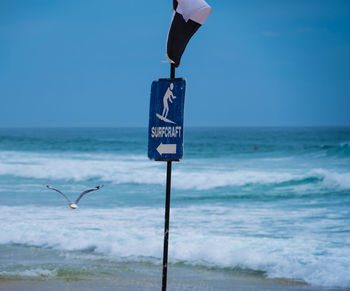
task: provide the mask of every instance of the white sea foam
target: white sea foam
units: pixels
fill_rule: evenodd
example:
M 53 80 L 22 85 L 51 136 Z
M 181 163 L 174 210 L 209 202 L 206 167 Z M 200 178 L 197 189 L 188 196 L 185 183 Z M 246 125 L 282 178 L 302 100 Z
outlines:
M 279 183 L 302 178 L 300 175 L 294 175 L 289 173 L 269 172 L 254 170 L 233 170 L 225 169 L 227 170 L 215 171 L 217 170 L 196 171 L 188 172 L 174 171 L 174 181 L 181 181 L 181 184 L 174 184 L 181 189 L 196 189 L 201 190 L 210 189 L 218 187 L 231 186 L 241 186 L 249 184 L 264 184 Z
M 82 181 L 90 179 L 97 179 L 118 184 L 124 183 L 155 184 L 163 185 L 165 181 L 165 173 L 163 164 L 149 161 L 144 157 L 138 156 L 122 156 L 99 154 L 53 154 L 10 152 L 0 152 L 0 175 L 6 175 L 27 178 L 54 180 L 67 180 Z M 174 168 L 173 173 L 173 187 L 180 189 L 192 189 L 203 190 L 228 186 L 241 186 L 251 184 L 271 184 L 295 181 L 301 181 L 308 178 L 320 179 L 320 183 L 327 188 L 350 189 L 350 172 L 338 172 L 334 170 L 316 169 L 309 168 L 296 170 L 292 168 L 276 167 L 252 166 L 239 168 L 230 164 L 225 164 L 219 167 L 208 163 L 204 161 L 195 163 L 193 167 L 186 165 Z
M 340 173 L 323 169 L 315 169 L 311 171 L 310 172 L 310 176 L 315 176 L 321 178 L 323 183 L 322 183 L 324 187 L 331 188 L 346 189 L 350 189 L 350 172 Z
M 3 277 L 9 278 L 13 277 L 28 278 L 43 278 L 54 277 L 58 274 L 56 270 L 51 270 L 39 268 L 30 268 L 28 269 L 19 270 L 11 271 L 0 271 L 0 278 Z
M 81 181 L 93 178 L 109 181 L 116 183 L 154 183 L 154 174 L 160 174 L 160 168 L 151 163 L 147 159 L 133 156 L 94 155 L 70 154 L 46 154 L 30 153 L 8 152 L 0 152 L 0 175 L 12 175 L 18 177 L 55 180 L 59 179 Z M 149 168 L 149 172 L 144 170 Z
M 302 280 L 315 285 L 350 287 L 348 272 L 350 268 L 350 237 L 344 236 L 344 232 L 348 227 L 343 212 L 333 213 L 326 208 L 317 208 L 292 210 L 267 207 L 263 205 L 254 207 L 249 205 L 244 207 L 194 206 L 172 209 L 169 257 L 171 262 L 183 261 L 189 264 L 233 268 L 238 266 L 258 270 L 265 271 L 267 276 L 273 278 L 285 278 Z M 0 206 L 0 244 L 23 244 L 41 247 L 48 247 L 64 251 L 93 250 L 110 258 L 124 259 L 155 258 L 160 263 L 162 255 L 164 208 L 134 207 L 107 209 L 84 208 L 72 211 L 67 208 L 11 207 Z M 29 272 L 50 276 L 50 274 L 33 269 Z

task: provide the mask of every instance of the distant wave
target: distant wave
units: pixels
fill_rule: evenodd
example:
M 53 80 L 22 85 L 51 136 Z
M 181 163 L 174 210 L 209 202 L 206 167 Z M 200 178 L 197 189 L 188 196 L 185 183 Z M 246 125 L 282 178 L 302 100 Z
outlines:
M 350 141 L 345 141 L 347 142 L 343 142 L 337 145 L 322 145 L 321 148 L 326 149 L 335 148 L 342 149 L 346 148 L 350 148 Z
M 232 269 L 237 268 L 260 271 L 270 278 L 283 278 L 301 280 L 314 285 L 350 287 L 348 272 L 350 268 L 350 253 L 349 240 L 342 235 L 328 230 L 344 229 L 344 217 L 336 213 L 334 217 L 327 217 L 327 209 L 306 209 L 290 210 L 276 209 L 272 212 L 270 208 L 259 207 L 243 207 L 193 206 L 172 209 L 173 225 L 171 229 L 171 243 L 169 258 L 172 263 L 182 262 L 190 265 Z M 137 207 L 106 209 L 82 209 L 72 213 L 68 208 L 10 207 L 0 206 L 1 235 L 0 245 L 11 245 L 20 244 L 58 250 L 62 253 L 66 252 L 83 251 L 85 256 L 89 253 L 101 254 L 111 259 L 142 261 L 146 259 L 161 265 L 163 228 L 163 208 Z M 41 268 L 35 267 L 17 270 L 1 269 L 0 277 L 18 276 L 27 277 L 57 276 L 57 267 Z M 79 254 L 76 254 L 75 260 L 79 260 Z M 288 226 L 288 236 L 284 230 Z
M 144 157 L 138 156 L 129 156 L 74 154 L 44 154 L 34 153 L 0 152 L 0 175 L 7 175 L 26 178 L 45 179 L 49 181 L 62 180 L 84 181 L 90 179 L 96 179 L 117 184 L 129 183 L 162 185 L 166 182 L 164 168 L 160 164 L 149 161 Z M 306 170 L 304 173 L 286 169 L 261 169 L 263 168 L 241 170 L 233 169 L 228 166 L 218 169 L 206 166 L 204 167 L 173 169 L 173 186 L 179 189 L 187 189 L 206 190 L 221 187 L 237 187 L 254 184 L 277 186 L 282 186 L 308 184 L 317 184 L 325 188 L 339 190 L 350 189 L 350 172 L 341 172 L 320 168 Z
M 307 184 L 319 184 L 319 186 L 329 189 L 340 190 L 350 189 L 350 172 L 342 173 L 335 172 L 323 169 L 315 169 L 307 171 L 305 174 L 294 174 L 286 172 L 285 173 L 276 171 L 243 170 L 226 172 L 214 171 L 207 171 L 204 173 L 192 172 L 188 173 L 182 172 L 174 172 L 174 181 L 181 181 L 181 183 L 174 185 L 181 189 L 189 189 L 206 190 L 221 187 L 238 186 L 252 185 L 256 184 L 261 185 L 267 185 L 271 187 L 280 186 L 293 186 Z
M 344 157 L 350 157 L 350 141 L 346 141 L 348 142 L 343 142 L 337 145 L 322 145 L 321 148 L 323 150 L 329 155 L 333 156 Z

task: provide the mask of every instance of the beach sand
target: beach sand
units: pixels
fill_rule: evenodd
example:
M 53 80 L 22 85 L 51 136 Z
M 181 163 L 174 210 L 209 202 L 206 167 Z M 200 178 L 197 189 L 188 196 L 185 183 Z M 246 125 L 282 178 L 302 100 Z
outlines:
M 320 291 L 324 290 L 331 291 L 341 291 L 350 290 L 345 288 L 328 288 L 316 286 L 311 286 L 302 282 L 283 279 L 271 279 L 265 278 L 256 274 L 238 274 L 231 270 L 222 270 L 185 266 L 181 264 L 170 265 L 168 272 L 168 279 L 167 290 L 223 290 L 256 291 L 279 290 L 302 291 Z M 161 267 L 156 265 L 142 264 L 130 264 L 127 268 L 123 265 L 123 271 L 101 277 L 81 279 L 53 278 L 27 279 L 4 279 L 0 280 L 0 290 L 8 291 L 27 290 L 50 291 L 73 290 L 83 291 L 88 290 L 161 290 Z

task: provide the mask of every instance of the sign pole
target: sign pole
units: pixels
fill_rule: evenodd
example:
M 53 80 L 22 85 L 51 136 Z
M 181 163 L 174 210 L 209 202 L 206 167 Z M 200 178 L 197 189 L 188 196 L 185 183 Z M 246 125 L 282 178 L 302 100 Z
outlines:
M 175 65 L 173 64 L 171 64 L 171 65 L 170 69 L 171 67 L 170 74 L 170 78 L 173 79 L 175 78 Z
M 167 173 L 166 188 L 166 192 L 165 213 L 165 219 L 164 234 L 164 238 L 163 259 L 163 266 L 162 287 L 162 291 L 166 291 L 167 285 L 167 275 L 168 253 L 168 249 L 169 227 L 170 205 L 170 199 L 171 181 L 171 177 L 172 161 L 167 161 Z
M 170 209 L 170 203 L 171 183 L 171 179 L 172 161 L 168 159 L 167 163 L 167 167 L 166 188 L 166 192 L 165 211 L 165 215 L 164 236 L 163 259 L 163 265 L 162 286 L 162 291 L 166 291 L 167 287 L 167 276 L 168 254 L 168 247 L 169 231 Z M 171 65 L 170 78 L 173 79 L 175 78 L 175 67 L 172 63 Z

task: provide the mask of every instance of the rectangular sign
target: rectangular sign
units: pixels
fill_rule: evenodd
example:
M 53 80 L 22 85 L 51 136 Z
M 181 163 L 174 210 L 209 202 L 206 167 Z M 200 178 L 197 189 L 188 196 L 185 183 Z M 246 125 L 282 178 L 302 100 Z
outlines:
M 183 142 L 184 106 L 186 82 L 185 79 L 162 79 L 152 82 L 150 104 L 149 123 L 148 146 L 148 158 L 155 160 L 178 160 L 182 159 L 184 146 Z

